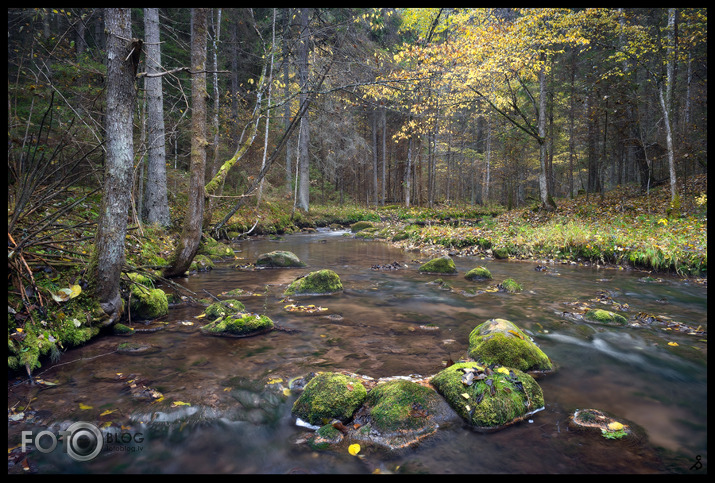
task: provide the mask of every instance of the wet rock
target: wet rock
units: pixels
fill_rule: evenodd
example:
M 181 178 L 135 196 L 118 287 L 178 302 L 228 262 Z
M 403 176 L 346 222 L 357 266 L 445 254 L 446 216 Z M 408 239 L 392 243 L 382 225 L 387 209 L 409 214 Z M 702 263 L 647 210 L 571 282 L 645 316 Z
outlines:
M 435 258 L 427 262 L 419 267 L 418 271 L 422 273 L 429 273 L 452 274 L 457 273 L 457 270 L 453 260 L 448 256 L 443 257 Z
M 582 430 L 600 432 L 603 437 L 607 439 L 621 439 L 625 437 L 633 437 L 635 434 L 631 427 L 607 415 L 601 411 L 596 409 L 578 409 L 569 417 L 569 428 L 573 430 Z
M 494 366 L 490 367 L 476 362 L 465 362 L 455 364 L 443 370 L 431 379 L 431 383 L 457 413 L 475 429 L 485 431 L 494 431 L 515 423 L 544 408 L 543 394 L 540 387 L 531 376 L 517 369 Z M 473 374 L 471 378 L 465 378 L 465 374 Z
M 522 285 L 518 283 L 514 280 L 510 278 L 508 278 L 501 283 L 497 285 L 498 291 L 503 292 L 514 293 L 521 292 L 523 289 Z
M 209 271 L 214 268 L 214 264 L 212 260 L 208 256 L 204 255 L 196 255 L 190 265 L 189 270 L 190 272 L 197 271 L 201 272 L 202 271 Z
M 365 221 L 360 221 L 351 225 L 351 229 L 352 233 L 356 233 L 362 230 L 373 227 L 373 224 L 369 222 Z
M 343 291 L 343 286 L 339 277 L 333 270 L 325 269 L 310 273 L 293 281 L 285 291 L 285 295 L 304 295 L 327 294 L 331 294 Z
M 488 280 L 492 279 L 492 275 L 490 271 L 486 267 L 482 266 L 478 266 L 470 270 L 466 273 L 464 278 L 470 281 L 481 281 Z
M 292 267 L 304 267 L 305 263 L 301 262 L 299 258 L 293 253 L 289 251 L 284 251 L 278 250 L 259 255 L 255 265 L 258 267 L 279 267 L 283 268 Z
M 510 321 L 503 319 L 491 319 L 475 328 L 469 335 L 469 356 L 474 359 L 489 364 L 497 364 L 527 372 L 545 373 L 553 371 L 553 365 L 548 356 L 520 329 Z
M 156 353 L 161 351 L 160 347 L 151 344 L 132 342 L 124 342 L 119 344 L 117 348 L 117 352 L 121 354 L 130 355 L 144 355 Z
M 349 420 L 365 399 L 367 395 L 367 391 L 359 379 L 336 373 L 327 372 L 318 374 L 308 382 L 299 398 L 295 401 L 292 412 L 295 416 L 313 425 L 322 425 L 334 419 L 345 422 Z

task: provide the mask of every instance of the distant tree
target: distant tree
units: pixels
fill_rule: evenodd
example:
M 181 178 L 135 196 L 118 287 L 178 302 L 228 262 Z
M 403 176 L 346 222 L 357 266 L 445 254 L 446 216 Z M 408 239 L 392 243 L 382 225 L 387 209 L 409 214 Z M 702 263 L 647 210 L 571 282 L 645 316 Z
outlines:
M 192 84 L 192 129 L 190 177 L 187 207 L 183 225 L 182 233 L 169 265 L 163 272 L 165 277 L 169 277 L 181 275 L 188 269 L 198 249 L 201 240 L 205 198 L 205 174 L 207 141 L 206 136 L 206 103 L 207 93 L 206 88 L 207 22 L 208 8 L 203 8 L 192 9 L 191 54 Z
M 145 79 L 145 87 L 147 103 L 148 147 L 148 159 L 147 178 L 144 199 L 144 220 L 149 223 L 154 223 L 164 226 L 170 225 L 170 219 L 167 195 L 166 175 L 165 132 L 164 123 L 162 77 L 148 75 Z M 159 26 L 159 14 L 157 8 L 145 8 L 144 22 L 145 26 L 146 70 L 148 74 L 155 74 L 161 71 L 161 56 Z

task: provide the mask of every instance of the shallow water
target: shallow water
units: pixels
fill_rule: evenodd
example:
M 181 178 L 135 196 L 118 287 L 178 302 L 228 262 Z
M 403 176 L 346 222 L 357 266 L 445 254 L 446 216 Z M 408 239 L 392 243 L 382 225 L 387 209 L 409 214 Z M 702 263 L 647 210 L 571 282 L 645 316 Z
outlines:
M 669 277 L 648 284 L 640 272 L 553 264 L 547 272 L 534 271 L 535 263 L 455 257 L 459 275 L 442 277 L 453 289 L 432 282 L 439 277 L 417 273 L 418 262 L 430 258 L 415 252 L 407 253 L 381 242 L 356 240 L 342 232 L 288 235 L 281 240 L 255 239 L 233 244 L 238 259 L 221 263 L 212 271 L 176 280 L 202 297 L 240 287 L 260 295 L 241 300 L 251 312 L 265 313 L 281 326 L 298 332 L 276 331 L 252 338 L 226 339 L 199 334 L 201 306 L 170 309 L 165 331 L 137 334 L 131 339 L 156 345 L 162 351 L 142 356 L 112 352 L 127 338 L 107 335 L 65 354 L 53 367 L 48 361 L 40 371 L 42 379 L 60 384 L 44 390 L 9 381 L 8 406 L 33 396 L 32 408 L 43 411 L 36 416 L 37 432 L 42 424 L 79 421 L 123 425 L 126 433 L 143 434 L 141 445 L 134 441 L 87 462 L 78 462 L 60 451 L 30 454 L 38 472 L 285 473 L 423 472 L 438 473 L 703 473 L 707 471 L 707 371 L 705 338 L 652 328 L 613 328 L 571 321 L 561 316 L 571 302 L 588 302 L 605 289 L 617 303 L 630 305 L 629 315 L 641 312 L 664 316 L 707 331 L 707 287 Z M 350 456 L 344 443 L 333 450 L 315 452 L 300 440 L 310 431 L 297 426 L 289 413 L 297 394 L 284 397 L 280 390 L 291 378 L 312 372 L 344 370 L 376 378 L 409 374 L 432 375 L 442 369 L 446 360 L 466 357 L 468 333 L 477 325 L 493 317 L 507 318 L 526 330 L 557 365 L 557 372 L 539 379 L 547 406 L 528 420 L 491 434 L 476 433 L 460 424 L 447 425 L 415 447 L 391 452 L 364 444 L 360 457 Z M 312 304 L 330 309 L 321 316 L 298 315 L 284 311 L 283 289 L 299 275 L 326 267 L 338 272 L 346 291 L 339 295 L 296 298 L 295 304 Z M 569 430 L 568 417 L 578 408 L 597 408 L 636 428 L 640 438 L 614 442 L 592 433 Z M 234 266 L 254 262 L 259 254 L 278 249 L 292 251 L 309 266 L 301 269 L 240 270 Z M 165 394 L 163 403 L 136 402 L 123 383 L 110 380 L 117 371 Z M 497 284 L 509 276 L 523 284 L 524 292 L 517 294 L 490 292 L 473 295 L 465 291 Z M 477 265 L 485 265 L 495 277 L 491 283 L 465 281 L 462 274 Z M 373 265 L 401 261 L 409 267 L 392 271 L 370 270 Z M 251 381 L 283 380 L 266 390 Z M 9 446 L 18 427 L 9 423 Z M 191 403 L 171 407 L 170 402 Z

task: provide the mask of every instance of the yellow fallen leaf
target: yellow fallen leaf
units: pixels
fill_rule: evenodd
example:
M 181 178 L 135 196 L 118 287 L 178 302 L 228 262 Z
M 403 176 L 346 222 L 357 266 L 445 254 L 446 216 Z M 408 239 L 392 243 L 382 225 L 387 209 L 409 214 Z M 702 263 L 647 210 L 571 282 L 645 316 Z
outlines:
M 231 390 L 231 388 L 229 387 L 227 387 L 222 390 L 225 392 L 227 392 Z
M 609 424 L 608 425 L 608 429 L 612 431 L 618 431 L 623 429 L 624 427 L 624 425 L 622 423 L 615 421 Z
M 469 399 L 470 397 L 468 393 L 462 393 L 461 396 L 466 399 Z
M 191 406 L 191 404 L 186 402 L 180 401 L 173 401 L 171 407 L 186 406 Z
M 291 394 L 291 390 L 288 388 L 284 388 L 283 391 L 283 395 L 286 396 L 290 396 Z
M 497 370 L 497 372 L 507 375 L 509 375 L 509 370 L 507 368 L 503 367 L 499 367 Z
M 79 406 L 80 410 L 86 410 L 93 409 L 93 406 L 86 405 L 82 403 L 79 403 Z
M 272 378 L 268 380 L 267 384 L 274 384 L 279 383 L 283 381 L 281 378 Z
M 349 446 L 348 451 L 351 455 L 355 456 L 359 453 L 361 448 L 359 444 L 353 444 Z
M 108 415 L 116 411 L 117 410 L 106 410 L 99 415 L 101 416 L 99 417 Z
M 677 346 L 680 345 L 676 342 L 668 342 L 668 345 L 671 346 Z
M 195 316 L 195 318 L 202 318 L 206 316 L 206 314 L 202 314 Z

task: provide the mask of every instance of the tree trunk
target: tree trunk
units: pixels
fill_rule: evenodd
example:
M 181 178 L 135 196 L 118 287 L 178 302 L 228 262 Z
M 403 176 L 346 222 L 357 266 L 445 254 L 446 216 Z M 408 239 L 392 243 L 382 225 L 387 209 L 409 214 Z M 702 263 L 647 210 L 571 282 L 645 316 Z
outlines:
M 297 203 L 299 208 L 305 211 L 309 211 L 309 191 L 310 181 L 309 170 L 310 166 L 309 155 L 310 128 L 309 123 L 309 116 L 307 112 L 301 119 L 300 127 L 299 146 L 299 181 L 297 197 Z M 308 62 L 309 40 L 308 23 L 309 19 L 310 9 L 303 8 L 301 11 L 301 30 L 299 52 L 299 78 L 301 89 L 300 100 L 301 104 L 305 103 L 308 95 Z
M 199 247 L 202 233 L 203 216 L 205 201 L 205 194 L 206 138 L 206 73 L 193 74 L 192 81 L 192 133 L 190 178 L 187 209 L 184 221 L 183 230 L 170 264 L 164 271 L 163 276 L 169 277 L 182 275 L 189 267 Z M 192 12 L 191 55 L 191 65 L 193 71 L 204 71 L 206 66 L 207 14 L 208 8 L 194 8 Z
M 131 36 L 131 16 L 130 9 L 106 8 L 105 13 L 107 36 L 106 136 L 106 154 L 103 201 L 96 234 L 94 251 L 89 270 L 94 279 L 94 293 L 108 318 L 102 325 L 111 325 L 117 321 L 122 313 L 123 306 L 119 291 L 121 270 L 124 262 L 124 249 L 129 201 L 131 197 L 133 157 L 133 143 L 132 118 L 136 97 L 134 82 L 142 42 L 138 40 L 127 41 Z
M 547 177 L 547 168 L 546 164 L 547 160 L 546 129 L 546 54 L 542 52 L 540 60 L 542 62 L 539 76 L 540 90 L 540 103 L 538 116 L 538 131 L 540 150 L 540 167 L 539 182 L 542 207 L 546 209 L 551 210 L 556 207 L 550 192 Z
M 145 79 L 145 86 L 147 102 L 148 146 L 148 163 L 146 187 L 143 200 L 144 211 L 143 218 L 148 223 L 156 223 L 162 226 L 169 226 L 170 218 L 167 195 L 166 174 L 165 132 L 163 110 L 162 77 L 147 77 Z M 148 74 L 161 72 L 161 62 L 158 8 L 145 8 L 146 60 L 146 70 Z
M 661 83 L 659 90 L 659 98 L 663 114 L 666 131 L 666 141 L 669 166 L 671 200 L 670 213 L 677 216 L 679 210 L 679 206 L 676 185 L 676 178 L 672 129 L 671 111 L 673 86 L 675 81 L 674 71 L 675 59 L 674 51 L 675 43 L 675 22 L 676 8 L 668 8 L 668 39 L 666 73 L 665 86 Z

